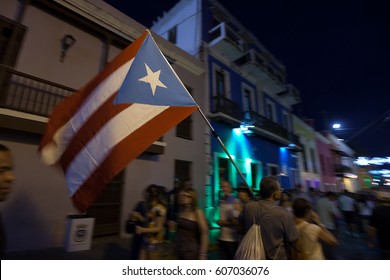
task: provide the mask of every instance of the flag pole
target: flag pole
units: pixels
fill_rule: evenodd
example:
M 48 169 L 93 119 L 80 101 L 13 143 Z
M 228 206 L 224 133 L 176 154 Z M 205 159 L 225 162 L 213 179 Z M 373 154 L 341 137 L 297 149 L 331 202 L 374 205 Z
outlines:
M 202 111 L 198 105 L 198 110 L 203 118 L 206 122 L 208 126 L 209 126 L 214 137 L 217 139 L 221 146 L 224 151 L 225 152 L 237 171 L 243 181 L 253 197 L 257 200 L 259 199 L 254 195 L 252 188 L 250 188 L 244 176 L 240 170 L 232 157 L 228 151 L 226 147 L 207 118 Z

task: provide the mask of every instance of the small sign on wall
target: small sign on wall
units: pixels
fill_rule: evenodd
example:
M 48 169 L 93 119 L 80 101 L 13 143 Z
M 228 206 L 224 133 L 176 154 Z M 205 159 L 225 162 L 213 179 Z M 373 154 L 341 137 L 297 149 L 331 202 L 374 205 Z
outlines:
M 65 242 L 64 246 L 66 251 L 68 252 L 85 250 L 89 250 L 91 247 L 92 238 L 93 234 L 95 218 L 84 215 L 67 215 L 67 224 L 66 229 Z

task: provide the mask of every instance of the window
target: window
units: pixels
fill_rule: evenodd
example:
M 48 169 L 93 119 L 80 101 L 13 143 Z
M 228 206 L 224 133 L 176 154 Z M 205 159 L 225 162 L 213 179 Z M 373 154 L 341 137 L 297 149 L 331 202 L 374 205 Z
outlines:
M 222 98 L 222 100 L 224 96 L 225 98 L 225 91 L 226 93 L 225 84 L 225 76 L 223 71 L 221 70 L 217 70 L 215 74 L 216 74 L 216 94 L 218 98 Z
M 211 112 L 215 113 L 216 112 L 221 112 L 227 114 L 233 114 L 233 108 L 231 103 L 229 99 L 230 98 L 229 93 L 229 72 L 223 69 L 217 64 L 213 64 L 212 69 L 212 73 L 213 75 L 212 80 L 213 84 L 212 95 Z
M 318 170 L 316 162 L 315 154 L 313 148 L 310 148 L 310 153 L 313 169 L 313 173 L 318 173 Z
M 277 176 L 279 172 L 278 171 L 278 165 L 268 163 L 268 175 L 271 176 Z
M 255 190 L 259 190 L 260 181 L 262 177 L 262 163 L 260 162 L 252 162 L 250 166 L 251 170 L 251 184 L 253 189 Z
M 303 159 L 304 171 L 307 172 L 308 172 L 308 167 L 306 154 L 305 149 L 305 147 L 302 152 Z
M 251 119 L 253 118 L 252 113 L 253 112 L 255 111 L 255 103 L 254 90 L 248 86 L 244 84 L 242 88 L 243 88 L 242 98 L 243 104 L 243 110 L 245 118 L 246 119 Z
M 105 188 L 102 193 L 94 203 L 90 206 L 86 212 L 86 214 L 90 216 L 95 218 L 94 230 L 93 235 L 94 237 L 114 235 L 118 235 L 121 227 L 120 222 L 120 218 L 122 206 L 122 191 L 125 180 L 124 171 L 119 172 Z
M 275 113 L 275 105 L 272 101 L 268 100 L 266 102 L 266 117 L 271 120 L 271 121 L 276 122 Z
M 229 159 L 225 158 L 218 158 L 218 165 L 219 169 L 218 170 L 219 176 L 219 180 L 221 181 L 226 180 L 230 180 L 229 163 Z
M 217 99 L 230 98 L 229 89 L 230 86 L 229 81 L 229 72 L 225 70 L 221 67 L 218 65 L 214 63 L 212 67 L 213 79 L 213 96 L 219 98 Z
M 192 136 L 192 115 L 189 115 L 188 117 L 181 122 L 176 126 L 176 136 L 180 138 L 191 140 L 193 139 Z
M 17 55 L 23 40 L 26 27 L 23 26 L 4 17 L 0 16 L 0 64 L 4 64 L 13 67 L 16 61 Z
M 283 110 L 282 114 L 283 114 L 282 124 L 285 129 L 289 132 L 291 132 L 290 119 L 289 115 L 287 111 Z
M 177 42 L 177 26 L 175 26 L 169 30 L 168 33 L 168 41 L 173 43 L 174 44 L 178 43 Z
M 191 170 L 192 166 L 192 162 L 181 160 L 175 160 L 175 179 L 177 179 L 181 181 L 190 180 L 192 179 L 192 174 Z

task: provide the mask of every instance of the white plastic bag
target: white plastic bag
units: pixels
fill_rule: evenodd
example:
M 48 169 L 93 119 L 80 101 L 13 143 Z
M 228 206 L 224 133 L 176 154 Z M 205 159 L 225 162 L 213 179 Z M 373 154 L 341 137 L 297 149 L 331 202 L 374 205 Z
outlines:
M 234 259 L 239 260 L 265 260 L 266 258 L 265 250 L 263 244 L 260 225 L 256 224 L 253 224 L 244 237 L 241 242 L 235 254 Z

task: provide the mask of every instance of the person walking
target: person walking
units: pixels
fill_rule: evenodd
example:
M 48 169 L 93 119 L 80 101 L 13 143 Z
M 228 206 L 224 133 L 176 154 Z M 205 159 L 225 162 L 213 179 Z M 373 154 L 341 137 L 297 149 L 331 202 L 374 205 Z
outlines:
M 293 200 L 292 202 L 292 197 L 291 193 L 287 192 L 288 191 L 283 191 L 281 195 L 281 198 L 279 202 L 279 205 L 284 208 L 291 214 L 293 213 L 292 206 Z
M 299 234 L 298 251 L 296 255 L 296 259 L 305 260 L 321 260 L 325 259 L 320 241 L 328 244 L 333 246 L 338 244 L 336 237 L 322 224 L 318 215 L 312 210 L 309 202 L 305 199 L 301 198 L 297 198 L 293 203 L 293 211 L 295 219 L 295 223 Z
M 178 196 L 179 212 L 176 221 L 175 253 L 178 259 L 185 260 L 196 260 L 198 259 L 203 260 L 207 259 L 208 243 L 208 223 L 202 210 L 198 208 L 197 201 L 197 194 L 194 188 L 187 186 L 179 192 Z
M 390 232 L 390 193 L 381 191 L 376 194 L 377 196 L 377 207 L 375 207 L 370 218 L 369 225 L 369 234 L 371 238 L 377 238 L 378 244 L 379 250 L 380 248 L 381 259 L 390 260 L 390 238 L 389 240 Z
M 163 250 L 163 244 L 165 236 L 165 224 L 167 212 L 166 200 L 165 202 L 164 197 L 165 194 L 161 193 L 161 187 L 153 184 L 148 187 L 147 213 L 143 218 L 144 224 L 143 226 L 139 225 L 135 227 L 135 233 L 138 234 L 143 235 L 143 240 L 139 255 L 139 259 L 143 260 L 147 259 L 152 260 L 150 259 L 157 260 L 161 258 L 161 254 Z
M 339 204 L 339 207 L 343 215 L 344 221 L 346 225 L 346 234 L 349 235 L 357 236 L 356 221 L 356 216 L 359 214 L 355 212 L 357 210 L 355 206 L 356 205 L 355 200 L 350 193 L 346 190 L 344 190 L 343 194 L 340 195 L 338 200 Z
M 220 227 L 219 243 L 220 257 L 222 259 L 233 259 L 238 246 L 237 233 L 237 227 L 240 201 L 232 195 L 232 187 L 230 181 L 221 181 L 221 187 L 223 195 L 219 203 L 220 211 L 220 219 L 216 222 Z
M 141 226 L 145 227 L 146 225 L 147 208 L 148 208 L 147 202 L 149 201 L 149 193 L 148 191 L 150 187 L 149 185 L 143 192 L 143 199 L 139 201 L 131 212 L 128 219 L 126 223 L 126 229 L 127 233 L 132 234 L 130 250 L 130 259 L 134 260 L 138 260 L 143 241 L 143 234 L 137 233 L 135 231 L 136 226 Z
M 335 204 L 336 196 L 332 191 L 328 191 L 325 196 L 318 200 L 317 207 L 318 214 L 321 221 L 325 228 L 329 231 L 335 236 L 337 236 L 336 232 L 336 221 L 340 215 L 339 211 Z M 332 260 L 336 259 L 334 250 L 334 246 L 329 244 L 325 242 L 322 242 L 323 249 L 324 253 L 326 259 Z
M 13 164 L 13 160 L 10 149 L 4 145 L 0 143 L 0 202 L 6 201 L 11 190 L 15 177 L 13 170 L 14 166 Z M 6 239 L 5 230 L 3 225 L 1 213 L 0 214 L 0 255 L 1 259 L 5 259 L 4 258 L 6 247 Z
M 290 247 L 295 248 L 297 240 L 299 239 L 299 234 L 296 228 L 292 215 L 290 214 L 283 208 L 278 205 L 281 196 L 282 190 L 278 181 L 277 177 L 271 176 L 264 176 L 260 183 L 260 191 L 261 201 L 252 201 L 245 204 L 239 218 L 239 222 L 245 234 L 251 227 L 254 223 L 260 225 L 263 242 L 267 259 L 286 260 L 290 258 Z

